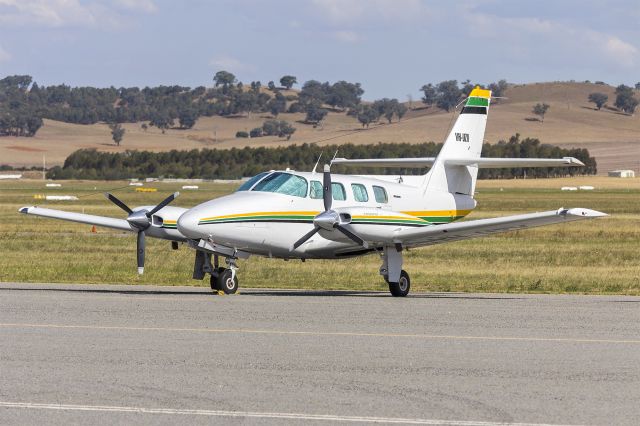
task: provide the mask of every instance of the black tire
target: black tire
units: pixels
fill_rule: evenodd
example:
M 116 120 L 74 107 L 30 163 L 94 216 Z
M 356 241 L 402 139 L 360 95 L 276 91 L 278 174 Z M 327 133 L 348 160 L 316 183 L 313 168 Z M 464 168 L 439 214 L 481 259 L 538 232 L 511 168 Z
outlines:
M 220 285 L 219 278 L 222 274 L 224 272 L 225 268 L 221 267 L 219 267 L 215 269 L 214 273 L 211 274 L 210 281 L 210 285 L 212 290 L 216 292 L 222 289 Z
M 237 292 L 238 288 L 238 280 L 237 275 L 234 277 L 231 269 L 225 269 L 219 276 L 217 281 L 219 286 L 219 290 L 223 291 L 226 294 L 233 294 Z
M 389 290 L 393 297 L 403 297 L 407 296 L 410 290 L 410 279 L 408 273 L 402 269 L 399 281 L 394 283 L 387 281 L 389 286 Z

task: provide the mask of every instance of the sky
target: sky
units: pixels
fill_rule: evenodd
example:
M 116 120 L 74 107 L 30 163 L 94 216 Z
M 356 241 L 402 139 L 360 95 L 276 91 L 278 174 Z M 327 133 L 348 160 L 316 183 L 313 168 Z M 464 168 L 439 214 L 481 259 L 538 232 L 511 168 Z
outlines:
M 406 101 L 408 94 L 418 100 L 421 85 L 451 79 L 488 83 L 503 79 L 516 83 L 551 81 L 585 80 L 632 85 L 640 81 L 640 0 L 527 0 L 269 0 L 0 0 L 0 76 L 29 73 L 40 85 L 62 84 L 103 87 L 172 85 L 211 86 L 214 73 L 222 69 L 234 73 L 242 82 L 278 80 L 285 74 L 295 75 L 300 83 L 311 79 L 333 82 L 340 80 L 361 83 L 367 100 L 390 96 Z

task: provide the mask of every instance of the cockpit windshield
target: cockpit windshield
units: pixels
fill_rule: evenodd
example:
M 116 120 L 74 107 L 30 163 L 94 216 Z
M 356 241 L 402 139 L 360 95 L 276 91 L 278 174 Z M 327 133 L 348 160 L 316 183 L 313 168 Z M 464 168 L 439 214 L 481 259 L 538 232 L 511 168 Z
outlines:
M 271 172 L 263 172 L 251 178 L 242 184 L 237 190 L 238 191 L 247 191 L 251 189 L 257 182 L 270 173 Z
M 259 182 L 251 191 L 271 192 L 301 197 L 306 197 L 308 185 L 307 180 L 302 177 L 288 173 L 280 172 L 274 172 Z

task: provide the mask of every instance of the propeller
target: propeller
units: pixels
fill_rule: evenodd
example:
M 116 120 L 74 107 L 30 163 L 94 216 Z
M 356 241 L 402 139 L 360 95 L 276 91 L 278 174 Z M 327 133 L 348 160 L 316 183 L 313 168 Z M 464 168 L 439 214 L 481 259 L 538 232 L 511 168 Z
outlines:
M 314 228 L 303 236 L 292 245 L 291 251 L 295 250 L 322 229 L 329 231 L 337 230 L 350 239 L 359 245 L 368 248 L 368 244 L 361 238 L 343 226 L 346 224 L 342 221 L 339 213 L 332 209 L 332 184 L 330 170 L 330 166 L 325 163 L 323 174 L 323 200 L 325 211 L 317 215 L 313 220 Z
M 153 215 L 166 206 L 179 196 L 179 192 L 175 192 L 169 196 L 149 211 L 145 209 L 141 209 L 136 211 L 131 210 L 127 205 L 112 194 L 108 193 L 105 193 L 106 198 L 125 211 L 128 215 L 126 219 L 131 225 L 138 230 L 137 235 L 137 260 L 138 274 L 143 274 L 144 270 L 145 256 L 145 230 L 151 226 L 151 219 Z

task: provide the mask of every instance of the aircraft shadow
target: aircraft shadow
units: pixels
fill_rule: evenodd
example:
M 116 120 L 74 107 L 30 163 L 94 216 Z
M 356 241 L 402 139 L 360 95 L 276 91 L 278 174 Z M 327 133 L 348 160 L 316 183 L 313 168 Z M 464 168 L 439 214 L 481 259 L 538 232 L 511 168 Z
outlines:
M 97 289 L 79 288 L 59 288 L 37 287 L 28 288 L 0 286 L 0 291 L 48 292 L 61 293 L 111 294 L 132 295 L 199 295 L 214 296 L 211 290 L 206 288 L 195 291 L 165 290 L 109 289 L 101 288 Z M 351 297 L 392 298 L 387 291 L 361 291 L 339 290 L 300 290 L 240 289 L 239 294 L 233 297 L 245 295 L 250 296 L 293 297 Z M 451 299 L 484 300 L 520 300 L 525 298 L 516 296 L 474 295 L 462 293 L 439 293 L 415 293 L 409 294 L 408 298 L 421 298 L 432 299 L 436 298 Z

